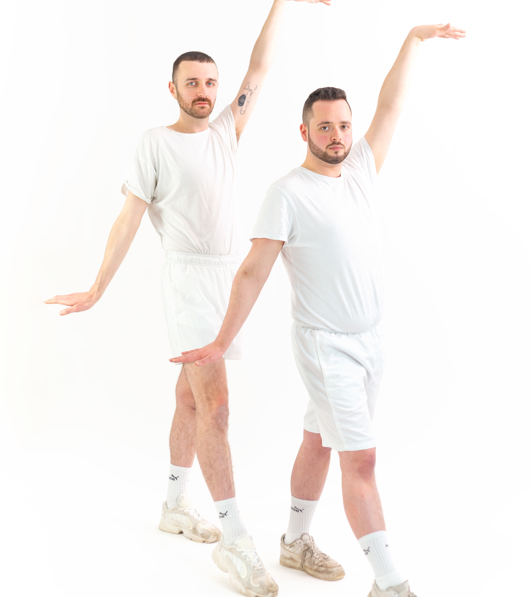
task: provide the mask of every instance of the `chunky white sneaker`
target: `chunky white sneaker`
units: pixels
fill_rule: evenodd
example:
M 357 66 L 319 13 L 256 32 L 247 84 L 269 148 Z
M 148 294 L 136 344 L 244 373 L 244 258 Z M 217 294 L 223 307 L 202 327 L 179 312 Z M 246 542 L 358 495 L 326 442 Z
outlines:
M 278 593 L 278 586 L 266 570 L 255 549 L 252 537 L 248 534 L 236 539 L 232 545 L 226 545 L 222 537 L 212 553 L 212 557 L 217 566 L 224 572 L 228 572 L 232 583 L 242 594 L 248 597 L 275 597 Z
M 410 591 L 410 587 L 408 581 L 404 581 L 404 582 L 396 586 L 390 587 L 384 590 L 380 589 L 375 581 L 368 596 L 369 597 L 417 597 L 414 593 Z
M 178 499 L 176 507 L 168 510 L 166 501 L 162 506 L 162 514 L 159 526 L 160 530 L 167 532 L 178 534 L 183 533 L 185 537 L 197 542 L 208 543 L 213 543 L 218 541 L 221 535 L 220 530 L 208 521 L 202 518 L 199 514 L 192 506 L 191 502 L 186 494 L 181 494 Z
M 287 567 L 304 571 L 309 574 L 317 578 L 325 580 L 337 580 L 342 579 L 345 575 L 344 569 L 339 563 L 332 559 L 327 555 L 321 552 L 315 543 L 313 537 L 308 534 L 304 533 L 301 537 L 290 544 L 286 544 L 284 540 L 285 536 L 284 534 L 281 539 L 280 556 L 280 564 Z

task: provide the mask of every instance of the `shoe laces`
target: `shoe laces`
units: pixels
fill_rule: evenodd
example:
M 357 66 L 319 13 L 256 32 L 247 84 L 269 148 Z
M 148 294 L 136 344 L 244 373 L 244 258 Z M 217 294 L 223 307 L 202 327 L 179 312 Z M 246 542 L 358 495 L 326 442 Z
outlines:
M 304 541 L 304 551 L 309 552 L 313 557 L 316 563 L 329 560 L 330 556 L 322 552 L 315 543 L 314 539 L 311 538 Z
M 255 549 L 256 548 L 251 548 L 247 549 L 236 547 L 236 551 L 241 554 L 245 561 L 249 563 L 253 570 L 256 572 L 260 571 L 264 569 L 263 565 Z
M 201 520 L 201 517 L 198 512 L 194 507 L 190 506 L 179 509 L 183 512 L 183 513 L 187 515 L 191 518 L 197 521 Z

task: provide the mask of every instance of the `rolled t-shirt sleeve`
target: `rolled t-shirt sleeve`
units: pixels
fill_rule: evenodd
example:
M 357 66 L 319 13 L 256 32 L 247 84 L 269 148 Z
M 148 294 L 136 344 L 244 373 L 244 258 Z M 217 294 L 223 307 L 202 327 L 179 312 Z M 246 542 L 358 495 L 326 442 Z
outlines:
M 143 200 L 150 204 L 156 197 L 156 190 L 158 178 L 155 165 L 152 158 L 150 148 L 149 136 L 146 134 L 140 140 L 135 152 L 130 160 L 124 185 L 124 187 Z
M 269 189 L 262 205 L 250 239 L 251 240 L 258 238 L 267 238 L 273 240 L 279 240 L 287 242 L 293 238 L 294 230 L 293 212 L 289 203 L 286 198 L 278 188 L 273 185 Z

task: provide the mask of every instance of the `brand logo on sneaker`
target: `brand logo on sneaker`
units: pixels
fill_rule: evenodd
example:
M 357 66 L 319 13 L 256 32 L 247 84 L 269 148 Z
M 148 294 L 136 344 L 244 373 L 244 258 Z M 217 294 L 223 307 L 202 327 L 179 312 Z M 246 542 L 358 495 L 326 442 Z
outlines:
M 366 554 L 367 556 L 370 552 L 370 547 L 366 548 L 368 549 L 364 549 L 365 556 Z
M 228 511 L 224 512 L 223 514 L 223 512 L 219 512 L 219 518 L 222 518 L 220 519 L 227 517 L 228 513 Z
M 179 479 L 179 476 L 175 476 L 172 474 L 169 478 L 169 480 L 175 481 Z
M 301 513 L 305 510 L 303 509 L 299 509 L 298 507 L 294 506 L 292 506 L 291 509 L 296 512 L 299 513 Z

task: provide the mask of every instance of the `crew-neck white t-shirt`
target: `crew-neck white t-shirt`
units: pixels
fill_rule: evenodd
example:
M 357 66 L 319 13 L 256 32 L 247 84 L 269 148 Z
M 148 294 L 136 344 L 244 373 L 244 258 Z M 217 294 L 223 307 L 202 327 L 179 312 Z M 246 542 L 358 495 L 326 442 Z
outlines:
M 281 253 L 292 287 L 292 314 L 294 321 L 303 326 L 339 332 L 358 333 L 367 330 L 378 323 L 382 316 L 382 269 L 380 228 L 374 197 L 374 188 L 377 176 L 374 158 L 368 142 L 362 137 L 352 148 L 342 167 L 341 177 L 336 178 L 323 176 L 299 166 L 273 184 L 268 191 L 252 234 L 252 238 L 266 238 L 285 241 Z
M 236 207 L 235 162 L 237 143 L 234 117 L 229 104 L 209 125 L 207 129 L 198 133 L 187 134 L 174 131 L 164 126 L 156 127 L 145 132 L 140 139 L 129 168 L 125 185 L 135 195 L 149 203 L 148 212 L 151 220 L 160 237 L 163 249 L 186 253 L 213 255 L 236 255 L 241 251 Z

